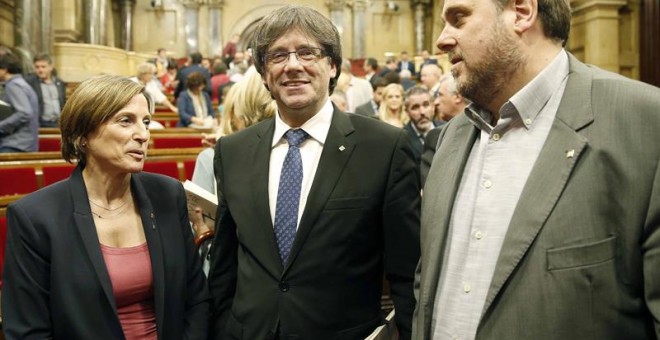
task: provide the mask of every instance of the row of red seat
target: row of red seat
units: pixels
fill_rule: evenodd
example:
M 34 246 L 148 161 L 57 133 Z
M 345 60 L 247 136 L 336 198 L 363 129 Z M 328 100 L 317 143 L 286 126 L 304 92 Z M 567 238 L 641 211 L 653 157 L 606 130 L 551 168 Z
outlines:
M 189 136 L 164 136 L 152 137 L 153 144 L 152 147 L 160 149 L 171 148 L 182 148 L 201 147 L 201 135 L 191 135 Z M 39 138 L 39 151 L 61 151 L 61 139 L 57 136 L 51 136 L 45 137 L 43 136 Z
M 28 194 L 38 189 L 69 177 L 75 165 L 66 164 L 68 165 L 43 165 L 41 168 L 42 180 L 40 184 L 38 178 L 38 170 L 34 167 L 24 167 L 0 168 L 0 178 L 4 179 L 0 183 L 0 196 L 23 194 Z M 183 175 L 179 170 L 179 161 L 172 160 L 147 161 L 144 166 L 143 171 L 157 173 L 169 176 L 182 181 L 186 179 L 191 179 L 195 164 L 195 159 L 191 159 L 181 161 L 183 168 Z

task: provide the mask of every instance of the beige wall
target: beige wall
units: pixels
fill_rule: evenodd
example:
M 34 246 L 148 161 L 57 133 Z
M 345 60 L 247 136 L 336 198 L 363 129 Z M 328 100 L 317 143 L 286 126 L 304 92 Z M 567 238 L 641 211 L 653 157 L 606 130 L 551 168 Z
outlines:
M 176 0 L 163 0 L 163 8 L 153 9 L 149 0 L 137 0 L 134 16 L 134 39 L 136 52 L 154 54 L 158 47 L 166 47 L 172 56 L 184 56 L 186 49 L 184 28 L 185 24 L 185 7 Z M 387 52 L 398 54 L 402 50 L 414 51 L 414 37 L 413 12 L 409 1 L 401 0 L 393 0 L 400 7 L 397 12 L 387 11 L 385 0 L 372 0 L 366 10 L 366 42 L 365 51 L 367 56 L 373 56 L 383 61 Z M 241 33 L 251 24 L 285 3 L 302 3 L 298 1 L 264 0 L 243 0 L 241 1 L 225 1 L 222 7 L 222 25 L 221 30 L 222 46 L 235 33 Z M 207 5 L 203 5 L 198 8 L 199 18 L 199 49 L 205 55 L 215 54 L 209 47 L 209 34 L 208 30 L 209 14 Z M 353 57 L 352 11 L 348 3 L 344 8 L 344 27 L 342 38 L 345 57 Z M 329 16 L 330 9 L 325 0 L 308 0 L 303 2 Z
M 639 78 L 639 0 L 570 0 L 573 10 L 572 31 L 567 48 L 581 60 L 635 78 Z M 139 55 L 153 56 L 157 48 L 165 47 L 172 57 L 182 57 L 186 55 L 185 28 L 185 7 L 181 4 L 182 0 L 162 0 L 163 7 L 155 9 L 150 6 L 150 0 L 136 0 L 133 21 L 133 39 L 135 52 Z M 404 50 L 412 54 L 415 49 L 414 15 L 410 0 L 392 0 L 400 7 L 397 12 L 388 11 L 385 0 L 371 0 L 366 8 L 365 19 L 365 52 L 367 57 L 375 57 L 382 63 L 389 52 L 395 55 Z M 233 34 L 243 32 L 248 26 L 284 3 L 304 3 L 329 16 L 331 1 L 344 1 L 342 38 L 345 57 L 353 58 L 352 0 L 309 0 L 303 1 L 255 0 L 225 1 L 221 8 L 221 45 Z M 83 40 L 83 20 L 82 5 L 84 0 L 58 0 L 53 2 L 53 34 L 57 43 L 79 42 Z M 435 42 L 442 29 L 441 11 L 444 0 L 429 0 L 425 22 L 426 36 L 423 47 L 438 54 Z M 14 31 L 13 16 L 14 0 L 0 0 L 0 44 L 14 46 Z M 209 7 L 203 3 L 199 8 L 198 38 L 199 50 L 205 55 L 215 54 L 209 48 Z M 107 28 L 108 46 L 115 46 L 114 37 L 117 30 L 109 15 Z M 60 50 L 58 57 L 68 58 L 67 52 Z M 440 55 L 441 62 L 447 63 Z M 75 73 L 75 66 L 70 71 Z
M 567 49 L 582 61 L 626 76 L 635 79 L 639 79 L 639 64 L 640 0 L 570 0 L 572 11 L 571 33 L 567 45 Z M 438 37 L 442 29 L 441 9 L 445 0 L 433 0 L 435 5 L 433 13 L 434 31 L 434 38 Z
M 12 0 L 0 0 L 0 45 L 10 46 L 10 47 L 14 46 L 14 17 L 13 19 L 14 1 Z

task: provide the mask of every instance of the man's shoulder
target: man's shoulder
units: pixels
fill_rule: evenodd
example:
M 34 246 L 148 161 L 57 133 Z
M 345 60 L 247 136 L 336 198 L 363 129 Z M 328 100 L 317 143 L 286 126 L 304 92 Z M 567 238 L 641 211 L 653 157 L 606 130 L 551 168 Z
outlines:
M 628 78 L 622 75 L 596 67 L 598 66 L 583 63 L 569 54 L 569 63 L 570 67 L 569 82 L 571 77 L 584 78 L 586 76 L 591 78 L 594 95 L 601 95 L 601 92 L 614 91 L 617 95 L 634 96 L 646 96 L 660 101 L 660 88 L 654 86 L 634 79 Z
M 38 83 L 39 81 L 39 79 L 37 75 L 33 73 L 30 73 L 24 77 L 25 81 L 29 83 L 30 84 Z
M 593 74 L 594 90 L 605 90 L 607 89 L 618 92 L 622 95 L 637 97 L 647 97 L 652 100 L 660 102 L 660 88 L 656 87 L 652 85 L 601 69 L 594 66 L 586 65 L 592 69 Z
M 236 145 L 242 145 L 248 139 L 254 138 L 256 136 L 263 136 L 267 130 L 273 122 L 273 118 L 268 118 L 246 128 L 228 135 L 220 137 L 223 144 Z

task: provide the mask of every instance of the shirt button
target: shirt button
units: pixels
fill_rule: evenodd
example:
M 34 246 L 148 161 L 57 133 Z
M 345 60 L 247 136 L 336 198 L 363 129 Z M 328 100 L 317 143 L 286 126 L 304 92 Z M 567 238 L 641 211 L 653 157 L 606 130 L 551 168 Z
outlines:
M 524 120 L 524 124 L 527 125 L 531 125 L 532 123 L 532 119 L 528 118 Z
M 465 283 L 463 287 L 463 289 L 465 293 L 469 293 L 471 291 L 471 287 L 469 283 Z
M 488 189 L 492 187 L 492 182 L 489 180 L 484 180 L 482 184 L 484 188 Z
M 474 235 L 474 237 L 478 240 L 482 239 L 483 237 L 483 233 L 479 230 L 477 230 Z
M 287 292 L 289 289 L 289 285 L 285 282 L 280 282 L 279 285 L 279 289 L 283 292 Z
M 500 134 L 496 134 L 498 133 L 494 134 L 493 133 L 492 139 L 495 141 L 499 141 L 501 137 Z

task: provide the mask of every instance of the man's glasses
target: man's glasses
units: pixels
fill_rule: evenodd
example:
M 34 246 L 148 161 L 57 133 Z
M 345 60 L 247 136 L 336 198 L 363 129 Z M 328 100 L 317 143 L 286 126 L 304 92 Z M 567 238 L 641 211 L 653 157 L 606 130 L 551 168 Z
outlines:
M 266 64 L 273 65 L 279 65 L 287 62 L 291 54 L 295 54 L 298 61 L 305 66 L 309 66 L 315 63 L 324 56 L 324 52 L 321 48 L 309 47 L 304 47 L 295 51 L 289 52 L 282 51 L 278 51 L 266 53 L 264 59 Z

